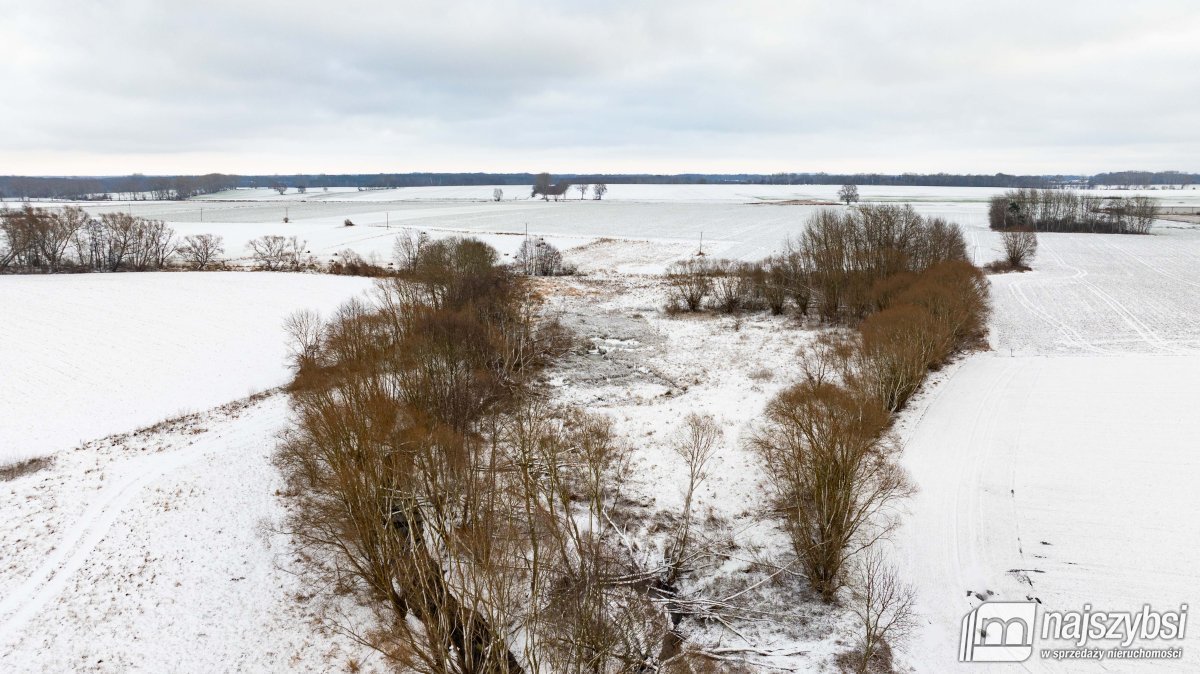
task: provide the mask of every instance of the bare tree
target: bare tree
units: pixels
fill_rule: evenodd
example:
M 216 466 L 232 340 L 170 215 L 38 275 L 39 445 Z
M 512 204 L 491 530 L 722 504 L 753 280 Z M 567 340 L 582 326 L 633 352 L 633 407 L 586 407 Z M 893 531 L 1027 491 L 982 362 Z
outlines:
M 140 271 L 163 268 L 175 250 L 175 235 L 173 230 L 160 220 L 151 220 L 143 218 L 136 218 L 134 222 L 134 241 L 130 251 L 129 259 L 133 269 Z
M 13 244 L 9 229 L 7 216 L 9 212 L 6 206 L 3 215 L 5 217 L 0 217 L 0 272 L 4 271 L 12 262 L 16 256 L 17 251 Z
M 552 187 L 552 176 L 548 173 L 544 172 L 538 174 L 535 178 L 535 183 L 532 188 L 530 197 L 532 198 L 541 195 L 544 199 L 548 199 L 548 195 Z
M 855 580 L 852 585 L 850 608 L 858 619 L 862 630 L 857 651 L 852 656 L 854 670 L 860 674 L 870 672 L 873 660 L 887 658 L 880 670 L 890 672 L 890 651 L 910 634 L 916 626 L 914 587 L 900 579 L 896 571 L 888 565 L 882 553 L 875 548 L 862 556 L 855 566 Z
M 222 236 L 210 234 L 200 234 L 186 236 L 178 252 L 190 266 L 197 270 L 204 270 L 224 252 Z
M 602 183 L 598 183 L 593 186 L 593 199 L 597 200 L 601 200 L 608 190 L 607 185 Z
M 124 212 L 115 212 L 101 214 L 101 222 L 103 226 L 105 247 L 104 256 L 108 271 L 117 271 L 132 252 L 137 243 L 138 227 L 138 219 Z
M 787 292 L 795 304 L 797 312 L 801 317 L 807 316 L 814 294 L 812 283 L 812 265 L 801 243 L 790 237 L 785 242 L 784 252 L 778 259 L 778 272 L 781 276 Z
M 852 184 L 846 184 L 841 187 L 838 193 L 838 199 L 844 202 L 847 206 L 860 200 L 857 186 Z
M 379 611 L 382 637 L 370 642 L 396 664 L 423 674 L 633 671 L 653 660 L 669 624 L 667 612 L 648 597 L 642 579 L 618 548 L 619 531 L 605 511 L 613 508 L 629 450 L 617 441 L 610 421 L 578 411 L 556 411 L 528 392 L 538 370 L 565 348 L 547 340 L 523 280 L 498 263 L 496 252 L 477 240 L 450 238 L 423 245 L 410 273 L 380 282 L 377 306 L 353 301 L 319 327 L 313 315 L 296 316 L 287 326 L 296 340 L 292 358 L 299 370 L 291 388 L 294 422 L 278 457 L 297 507 L 292 522 L 297 544 L 321 553 L 307 558 L 332 560 L 319 586 L 356 590 Z
M 306 245 L 295 236 L 287 237 L 276 235 L 265 235 L 248 242 L 247 246 L 250 250 L 252 259 L 262 268 L 269 271 L 276 271 L 289 268 L 296 269 L 301 266 Z
M 59 211 L 48 215 L 44 222 L 44 226 L 38 228 L 36 243 L 43 259 L 51 273 L 58 272 L 68 247 L 74 240 L 77 233 L 91 219 L 81 208 L 69 206 Z
M 272 183 L 271 188 L 276 191 L 282 196 L 286 193 L 288 188 L 286 184 L 277 181 L 277 182 Z
M 586 184 L 581 184 L 576 186 L 577 191 L 580 193 L 580 200 L 583 200 L 585 197 L 590 186 Z
M 890 418 L 886 411 L 871 399 L 839 385 L 808 380 L 783 391 L 766 407 L 766 423 L 750 442 L 763 459 L 775 497 L 776 509 L 782 514 L 798 560 L 812 586 L 826 602 L 832 602 L 838 590 L 846 584 L 846 563 L 889 531 L 895 525 L 886 508 L 912 490 L 902 470 L 891 460 L 896 447 L 882 435 Z
M 519 248 L 514 259 L 514 266 L 524 274 L 531 276 L 553 276 L 562 274 L 564 270 L 562 254 L 556 247 L 540 237 L 536 239 L 526 238 Z
M 396 238 L 393 247 L 393 259 L 398 269 L 411 271 L 416 269 L 417 262 L 420 258 L 423 250 L 429 243 L 430 239 L 428 233 L 424 231 L 405 228 Z
M 319 315 L 313 310 L 302 310 L 289 315 L 284 322 L 285 331 L 290 338 L 289 347 L 289 359 L 298 379 L 308 375 L 310 369 L 317 365 L 324 325 Z
M 695 492 L 708 476 L 708 465 L 723 436 L 723 431 L 712 416 L 690 413 L 676 432 L 672 442 L 672 448 L 685 462 L 689 474 L 685 489 L 684 506 L 679 525 L 669 544 L 666 554 L 666 562 L 669 569 L 665 582 L 669 587 L 677 581 L 689 552 L 693 503 Z
M 1028 269 L 1036 254 L 1038 244 L 1036 231 L 1029 228 L 1011 228 L 1001 232 L 1003 252 L 1005 256 L 1004 260 L 1009 267 L 1016 269 Z
M 503 200 L 504 193 L 502 189 L 497 187 L 493 191 L 493 201 L 499 202 Z
M 556 202 L 561 196 L 565 195 L 571 186 L 570 182 L 562 181 L 551 184 L 551 176 L 547 173 L 541 173 L 536 177 L 535 182 L 531 192 L 531 198 L 541 195 L 544 200 L 549 200 L 552 196 Z

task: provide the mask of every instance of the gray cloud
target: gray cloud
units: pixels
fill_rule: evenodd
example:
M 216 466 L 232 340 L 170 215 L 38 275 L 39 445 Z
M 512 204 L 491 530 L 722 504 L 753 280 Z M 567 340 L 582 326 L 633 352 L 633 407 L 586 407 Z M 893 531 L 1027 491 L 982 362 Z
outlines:
M 1199 169 L 1200 143 L 1200 7 L 1190 0 L 1150 2 L 795 2 L 440 2 L 241 2 L 167 3 L 144 0 L 5 2 L 0 9 L 0 87 L 0 173 L 238 172 L 463 170 L 666 171 L 813 170 L 1079 172 L 1133 167 Z

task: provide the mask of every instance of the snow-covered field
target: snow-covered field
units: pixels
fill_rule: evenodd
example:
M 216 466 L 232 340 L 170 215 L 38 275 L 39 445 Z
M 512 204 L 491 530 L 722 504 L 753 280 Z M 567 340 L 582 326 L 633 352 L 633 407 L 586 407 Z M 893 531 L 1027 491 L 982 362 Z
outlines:
M 121 209 L 139 216 L 166 220 L 180 235 L 212 233 L 224 236 L 227 258 L 246 259 L 248 240 L 267 234 L 294 235 L 308 242 L 311 253 L 323 263 L 345 248 L 385 262 L 390 259 L 397 228 L 416 228 L 441 236 L 465 233 L 483 238 L 507 256 L 515 253 L 525 233 L 545 238 L 562 249 L 602 238 L 630 239 L 660 251 L 652 258 L 622 270 L 641 271 L 660 269 L 671 260 L 699 249 L 702 238 L 705 252 L 726 257 L 756 259 L 772 253 L 786 236 L 795 234 L 818 205 L 782 205 L 786 201 L 835 202 L 838 185 L 613 185 L 603 201 L 567 199 L 556 203 L 527 199 L 528 188 L 506 185 L 504 202 L 490 202 L 493 187 L 420 187 L 363 191 L 337 189 L 280 195 L 268 189 L 230 191 L 186 202 L 122 202 L 81 204 L 94 213 Z M 994 188 L 962 188 L 862 186 L 860 192 L 865 202 L 913 203 L 920 211 L 972 225 L 985 225 L 986 199 L 1005 190 Z M 1147 194 L 1166 204 L 1200 206 L 1200 190 L 1113 191 L 1122 196 Z M 992 253 L 980 246 L 980 259 L 988 259 Z M 983 232 L 990 248 L 992 234 Z M 356 226 L 343 226 L 348 217 Z
M 148 425 L 180 413 L 201 411 L 287 382 L 284 319 L 298 309 L 330 310 L 371 285 L 364 279 L 311 274 L 207 272 L 0 276 L 0 464 L 68 449 L 82 442 Z
M 385 202 L 404 201 L 490 201 L 495 189 L 502 189 L 504 201 L 530 199 L 530 187 L 517 185 L 492 185 L 488 186 L 426 186 L 358 191 L 354 188 L 312 189 L 302 195 L 292 189 L 282 195 L 268 188 L 231 190 L 201 197 L 196 200 L 215 201 L 231 200 L 250 201 L 299 201 Z M 729 202 L 736 203 L 793 200 L 838 201 L 839 185 L 660 184 L 611 184 L 603 199 L 607 201 L 650 201 L 674 203 L 693 202 Z M 863 201 L 957 201 L 980 202 L 1007 190 L 1003 188 L 978 187 L 884 186 L 863 185 L 858 188 Z M 1123 196 L 1139 195 L 1154 196 L 1167 204 L 1200 202 L 1200 190 L 1195 185 L 1183 190 L 1165 189 L 1108 190 L 1103 192 Z M 567 195 L 567 200 L 578 200 L 579 193 L 573 189 Z M 590 190 L 584 198 L 591 199 Z
M 336 614 L 356 621 L 363 612 L 351 604 L 326 605 L 301 581 L 287 534 L 280 533 L 284 510 L 277 495 L 282 483 L 270 460 L 278 433 L 287 419 L 287 397 L 277 393 L 181 419 L 150 432 L 112 438 L 56 455 L 52 466 L 9 482 L 0 482 L 0 550 L 0 672 L 345 672 L 351 660 L 371 665 L 372 655 L 328 626 L 327 618 Z
M 1034 273 L 993 276 L 992 352 L 971 356 L 947 372 L 904 416 L 905 461 L 920 488 L 897 543 L 902 565 L 918 583 L 926 623 L 912 651 L 919 671 L 944 671 L 956 665 L 960 620 L 978 601 L 973 592 L 997 600 L 1039 599 L 1044 610 L 1079 610 L 1140 611 L 1145 603 L 1159 610 L 1176 610 L 1200 597 L 1200 530 L 1193 521 L 1200 504 L 1200 463 L 1195 439 L 1200 436 L 1197 385 L 1200 375 L 1200 229 L 1164 226 L 1148 237 L 1067 234 L 1042 236 Z M 1184 660 L 1138 664 L 1148 668 L 1193 671 L 1200 665 L 1200 633 L 1194 627 L 1182 643 L 1142 642 L 1139 647 L 1184 646 Z M 1037 646 L 1029 670 L 1096 671 L 1096 664 L 1039 661 Z M 1137 666 L 1123 663 L 1114 672 Z M 962 665 L 976 672 L 981 664 Z
M 202 411 L 285 382 L 283 317 L 299 307 L 326 310 L 370 285 L 358 279 L 286 274 L 166 274 L 0 277 L 0 458 L 55 454 L 52 464 L 0 486 L 0 671 L 343 671 L 356 649 L 314 625 L 319 608 L 297 600 L 286 540 L 267 531 L 282 518 L 277 476 L 267 459 L 286 414 L 283 396 L 273 395 L 242 408 L 204 412 L 186 423 L 70 448 L 115 433 L 129 432 L 184 411 Z M 993 276 L 992 351 L 969 356 L 940 373 L 900 420 L 905 462 L 920 489 L 894 545 L 898 562 L 919 589 L 922 627 L 900 662 L 921 673 L 954 670 L 961 616 L 979 602 L 969 592 L 1000 599 L 1039 598 L 1045 608 L 1168 609 L 1195 602 L 1200 591 L 1200 530 L 1189 520 L 1200 505 L 1200 464 L 1193 439 L 1200 435 L 1200 228 L 1160 222 L 1153 236 L 1043 235 L 1034 273 Z M 640 498 L 650 514 L 677 506 L 678 459 L 667 449 L 666 437 L 689 410 L 714 414 L 727 433 L 718 469 L 700 497 L 716 523 L 747 547 L 700 592 L 718 594 L 759 578 L 749 561 L 781 550 L 780 535 L 755 517 L 762 501 L 756 466 L 740 443 L 771 395 L 795 377 L 796 355 L 812 335 L 782 319 L 666 319 L 654 272 L 703 246 L 709 255 L 754 258 L 769 254 L 818 207 L 763 201 L 831 198 L 836 186 L 613 186 L 605 201 L 490 201 L 491 187 L 312 192 L 306 195 L 236 192 L 200 202 L 87 205 L 164 219 L 181 234 L 218 232 L 235 258 L 247 240 L 265 234 L 299 235 L 319 258 L 347 247 L 387 259 L 398 225 L 441 235 L 476 233 L 511 255 L 525 230 L 550 239 L 590 276 L 552 282 L 551 306 L 600 349 L 551 372 L 556 399 L 610 415 L 637 453 Z M 808 612 L 779 582 L 762 585 L 795 624 L 762 624 L 749 639 L 783 654 L 770 663 L 803 671 L 825 667 L 851 636 L 844 621 Z M 998 238 L 985 227 L 986 198 L 997 190 L 863 187 L 866 200 L 910 201 L 922 212 L 961 222 L 978 263 L 997 256 Z M 1200 667 L 1200 633 L 1193 628 L 1182 663 L 1156 663 L 1183 671 Z M 1168 202 L 1200 204 L 1200 190 L 1147 193 Z M 1034 654 L 1027 671 L 1098 668 L 1041 662 Z M 528 193 L 505 186 L 507 198 Z

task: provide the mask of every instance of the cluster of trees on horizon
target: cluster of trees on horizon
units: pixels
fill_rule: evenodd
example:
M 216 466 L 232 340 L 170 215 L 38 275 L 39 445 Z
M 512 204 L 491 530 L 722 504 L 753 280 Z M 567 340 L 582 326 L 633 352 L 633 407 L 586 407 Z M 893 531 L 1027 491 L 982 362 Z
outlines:
M 1078 232 L 1128 234 L 1148 234 L 1160 210 L 1155 201 L 1145 196 L 1123 197 L 1108 196 L 1104 197 L 1065 190 L 1031 189 L 1016 189 L 991 199 L 989 205 L 989 224 L 992 229 L 1006 231 L 1014 229 L 1023 229 L 1042 232 Z
M 0 198 L 121 199 L 179 200 L 241 187 L 284 187 L 303 192 L 310 188 L 343 188 L 380 189 L 423 186 L 534 185 L 539 174 L 529 173 L 441 173 L 417 172 L 400 174 L 344 174 L 242 175 L 224 174 L 153 176 L 137 174 L 125 176 L 0 176 Z M 1121 171 L 1093 175 L 1042 175 L 919 173 L 888 174 L 876 173 L 847 174 L 825 173 L 723 174 L 691 173 L 670 175 L 660 174 L 556 174 L 558 181 L 571 184 L 713 184 L 857 185 L 1038 188 L 1144 187 L 1152 185 L 1200 185 L 1200 174 L 1175 171 Z

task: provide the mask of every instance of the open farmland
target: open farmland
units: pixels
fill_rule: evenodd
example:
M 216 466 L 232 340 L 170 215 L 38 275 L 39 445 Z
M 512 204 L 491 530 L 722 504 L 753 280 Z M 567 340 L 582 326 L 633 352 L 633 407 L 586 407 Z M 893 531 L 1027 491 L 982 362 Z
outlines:
M 953 367 L 903 418 L 904 461 L 920 488 L 897 543 L 902 567 L 915 570 L 926 624 L 913 651 L 920 672 L 953 668 L 962 616 L 982 598 L 1016 601 L 1035 598 L 1048 610 L 1079 610 L 1085 603 L 1105 610 L 1138 611 L 1144 603 L 1164 611 L 1194 602 L 1200 579 L 1194 560 L 1200 541 L 1193 514 L 1200 506 L 1200 460 L 1194 448 L 1200 429 L 1195 393 L 1200 371 L 1200 230 L 1160 222 L 1152 236 L 1066 234 L 1042 235 L 1034 272 L 992 277 L 992 351 L 971 356 Z M 1200 639 L 1192 632 L 1184 644 L 1183 662 L 1125 665 L 1193 672 L 1200 657 Z M 1087 666 L 1036 660 L 1036 670 L 1083 671 Z M 981 664 L 957 665 L 977 671 Z
M 287 382 L 288 374 L 283 321 L 289 313 L 306 307 L 326 312 L 370 286 L 364 279 L 295 274 L 226 273 L 222 272 L 0 276 L 0 373 L 0 463 L 67 450 L 87 440 L 142 427 L 185 412 L 198 412 Z
M 0 569 L 0 588 L 14 598 L 0 607 L 2 667 L 52 672 L 87 658 L 100 671 L 171 669 L 175 651 L 195 669 L 340 668 L 355 646 L 317 629 L 324 608 L 271 600 L 303 591 L 286 571 L 287 541 L 252 530 L 278 525 L 284 514 L 270 452 L 288 414 L 279 394 L 229 412 L 209 409 L 287 381 L 282 317 L 300 307 L 327 311 L 370 286 L 366 280 L 305 274 L 158 273 L 0 277 L 3 424 L 0 434 L 14 457 L 61 453 L 55 464 L 3 485 L 2 517 L 17 523 L 0 541 L 16 551 Z M 917 586 L 921 628 L 898 661 L 918 672 L 953 670 L 961 617 L 983 598 L 1021 600 L 1034 596 L 1051 609 L 1171 607 L 1194 600 L 1196 529 L 1189 521 L 1200 500 L 1190 486 L 1200 480 L 1191 440 L 1199 435 L 1194 392 L 1200 372 L 1200 228 L 1159 221 L 1152 236 L 1045 234 L 1031 273 L 991 276 L 990 351 L 966 356 L 940 372 L 898 420 L 903 459 L 918 489 L 890 549 L 905 577 Z M 399 226 L 434 235 L 477 235 L 511 257 L 527 231 L 558 246 L 586 275 L 543 285 L 549 307 L 594 347 L 548 373 L 555 400 L 608 416 L 633 447 L 639 474 L 629 498 L 654 512 L 678 509 L 678 489 L 664 487 L 681 470 L 668 436 L 686 411 L 713 412 L 724 433 L 715 478 L 697 499 L 746 556 L 722 569 L 713 584 L 732 595 L 767 577 L 752 574 L 751 558 L 787 549 L 778 530 L 762 516 L 761 475 L 745 445 L 768 398 L 797 377 L 798 361 L 814 333 L 773 317 L 678 319 L 664 315 L 661 270 L 703 247 L 708 256 L 753 259 L 771 254 L 821 206 L 768 202 L 833 197 L 824 186 L 614 186 L 605 201 L 485 201 L 489 188 L 435 188 L 298 195 L 228 194 L 209 200 L 84 205 L 94 213 L 117 208 L 164 220 L 180 234 L 221 233 L 230 259 L 245 257 L 244 242 L 265 234 L 298 235 L 319 259 L 346 248 L 387 261 Z M 853 631 L 844 614 L 810 612 L 806 598 L 775 589 L 760 599 L 788 614 L 791 624 L 755 627 L 749 636 L 768 653 L 757 663 L 800 670 L 827 668 Z M 999 236 L 986 227 L 986 200 L 996 189 L 862 188 L 865 201 L 910 202 L 921 212 L 959 222 L 977 264 L 999 256 Z M 148 611 L 193 602 L 203 617 L 194 625 L 152 622 Z M 82 442 L 133 430 L 185 411 L 201 413 L 181 426 L 166 425 L 144 437 L 115 436 L 63 453 Z M 180 522 L 202 520 L 205 545 L 224 551 L 198 566 L 198 543 Z M 282 648 L 254 654 L 241 614 Z M 1182 662 L 1157 665 L 1194 669 L 1200 648 L 1191 636 Z M 143 585 L 126 594 L 103 578 L 134 578 Z M 1200 191 L 1176 191 L 1160 196 L 1197 204 Z M 1034 657 L 1029 669 L 1072 670 Z M 218 647 L 190 640 L 201 629 Z M 255 593 L 240 593 L 245 578 L 256 579 Z

